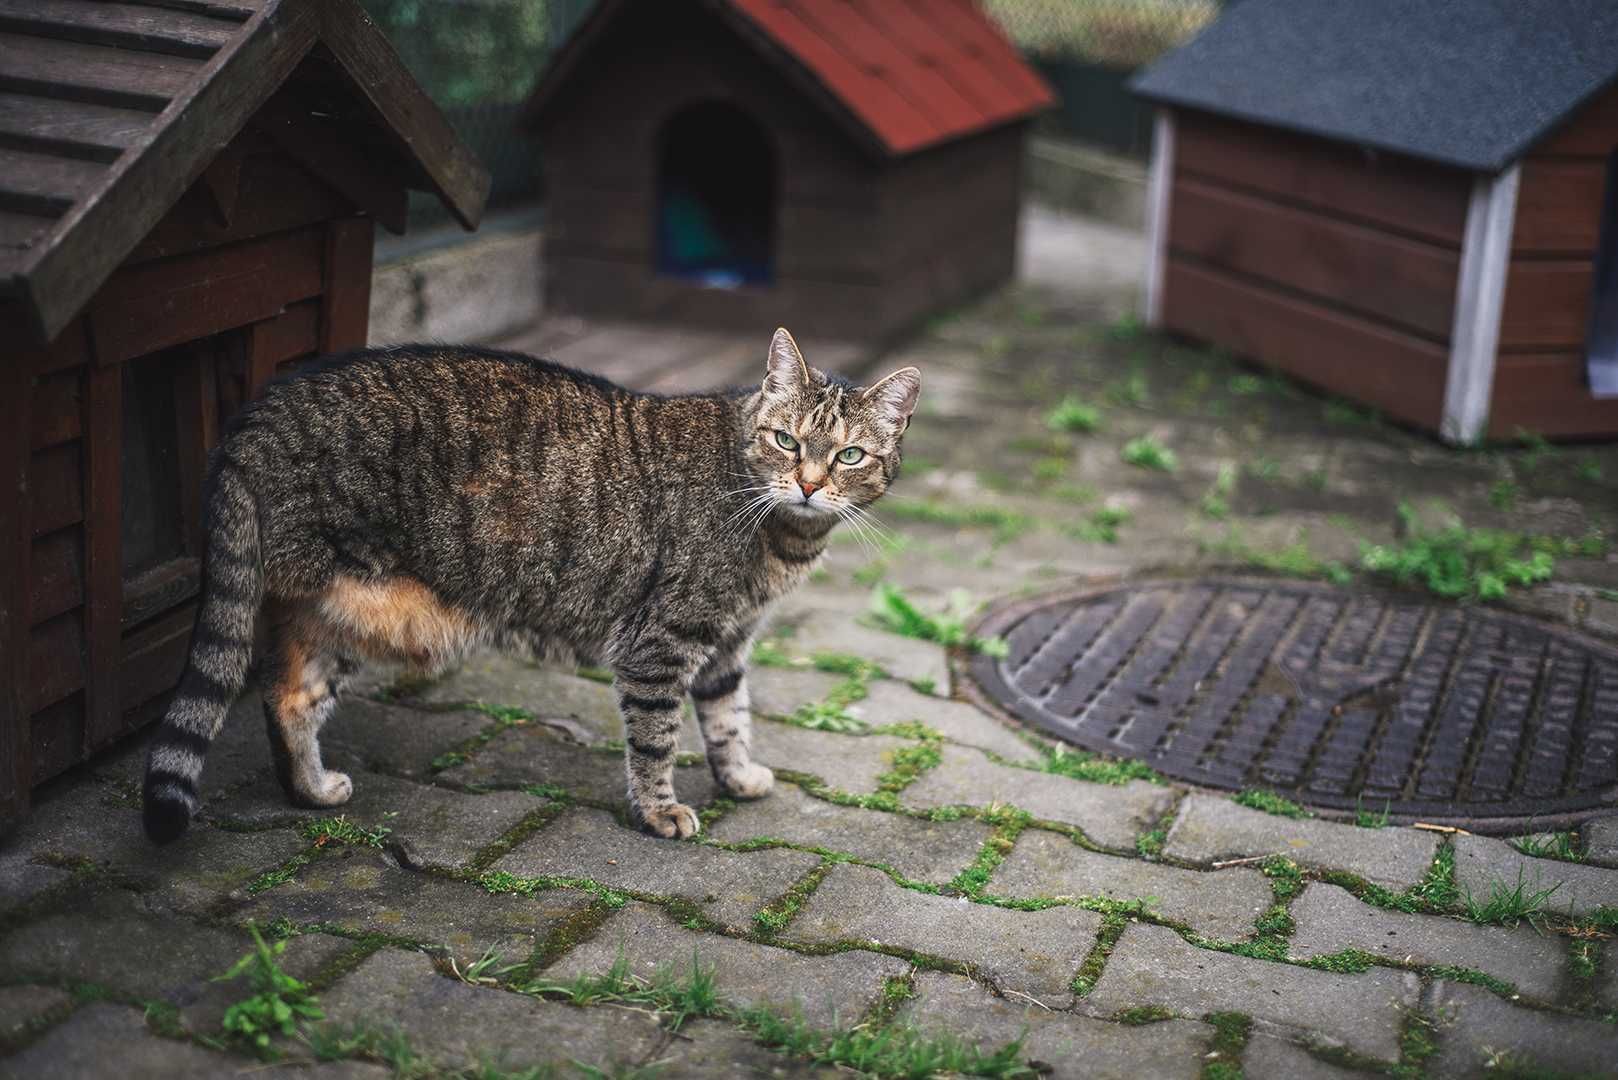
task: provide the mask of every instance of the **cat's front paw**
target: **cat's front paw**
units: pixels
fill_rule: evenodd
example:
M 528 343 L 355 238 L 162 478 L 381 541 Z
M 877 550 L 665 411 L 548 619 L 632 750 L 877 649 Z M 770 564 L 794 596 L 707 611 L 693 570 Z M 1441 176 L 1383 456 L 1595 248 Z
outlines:
M 664 806 L 647 809 L 632 807 L 635 818 L 645 830 L 661 837 L 683 839 L 697 834 L 701 828 L 697 813 L 688 805 L 673 803 Z
M 297 790 L 295 800 L 306 806 L 314 808 L 324 808 L 333 807 L 346 803 L 351 798 L 353 787 L 351 778 L 345 773 L 334 771 L 324 771 L 308 789 Z
M 740 799 L 757 799 L 766 795 L 773 789 L 774 773 L 770 768 L 754 762 L 740 768 L 725 771 L 716 778 L 727 794 Z

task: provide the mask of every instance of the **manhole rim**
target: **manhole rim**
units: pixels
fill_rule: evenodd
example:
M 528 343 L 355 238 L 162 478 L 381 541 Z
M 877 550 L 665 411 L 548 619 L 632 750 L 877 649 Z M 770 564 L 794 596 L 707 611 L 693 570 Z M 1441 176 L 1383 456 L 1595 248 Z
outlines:
M 1210 568 L 1200 571 L 1147 570 L 1085 577 L 1034 596 L 1009 597 L 993 602 L 971 626 L 973 637 L 1002 636 L 1031 614 L 1047 607 L 1081 603 L 1122 589 L 1183 588 L 1194 585 L 1259 588 L 1295 587 L 1311 592 L 1347 591 L 1345 586 L 1283 575 Z M 1547 810 L 1530 814 L 1479 815 L 1457 812 L 1452 804 L 1407 800 L 1387 814 L 1388 825 L 1433 824 L 1437 831 L 1512 836 L 1570 828 L 1594 818 L 1618 815 L 1618 799 L 1593 807 L 1589 796 L 1560 797 L 1546 800 Z M 1164 772 L 1150 756 L 1119 754 L 1116 749 L 1056 735 L 1042 721 L 1021 714 L 994 695 L 988 684 L 998 683 L 1015 697 L 1017 691 L 1000 678 L 996 659 L 980 652 L 957 651 L 949 660 L 955 687 L 966 700 L 1012 729 L 1115 759 L 1141 761 L 1161 774 L 1168 785 L 1229 799 L 1237 792 Z M 1355 584 L 1355 594 L 1460 610 L 1480 610 L 1505 621 L 1524 623 L 1545 632 L 1582 639 L 1602 651 L 1618 651 L 1618 643 L 1582 630 L 1576 624 L 1510 609 L 1449 602 L 1419 591 L 1380 584 Z M 1260 789 L 1280 791 L 1322 819 L 1352 821 L 1359 810 L 1381 814 L 1376 801 L 1255 786 Z

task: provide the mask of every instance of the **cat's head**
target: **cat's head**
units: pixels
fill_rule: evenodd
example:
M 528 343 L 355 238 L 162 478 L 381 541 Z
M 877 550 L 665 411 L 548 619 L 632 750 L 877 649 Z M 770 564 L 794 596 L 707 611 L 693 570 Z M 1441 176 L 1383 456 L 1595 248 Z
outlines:
M 752 435 L 744 451 L 754 474 L 763 482 L 762 499 L 773 499 L 775 506 L 804 514 L 846 515 L 879 499 L 899 471 L 901 440 L 917 403 L 921 376 L 915 367 L 905 367 L 868 386 L 861 387 L 807 366 L 790 333 L 778 328 L 770 344 L 766 374 L 757 401 Z

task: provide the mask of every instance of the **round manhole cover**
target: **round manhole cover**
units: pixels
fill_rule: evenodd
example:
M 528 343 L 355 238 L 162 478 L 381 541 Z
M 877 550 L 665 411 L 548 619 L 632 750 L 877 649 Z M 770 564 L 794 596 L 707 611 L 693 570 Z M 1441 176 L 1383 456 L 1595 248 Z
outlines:
M 1529 818 L 1546 825 L 1579 812 L 1618 806 L 1618 651 L 1570 631 L 1514 615 L 1305 583 L 1243 580 L 1145 582 L 1009 606 L 990 615 L 982 630 L 1008 639 L 1006 658 L 976 657 L 972 673 L 990 696 L 1026 722 L 1084 748 L 1143 761 L 1169 777 L 1217 788 L 1261 787 L 1325 809 L 1390 811 L 1393 815 L 1503 829 Z

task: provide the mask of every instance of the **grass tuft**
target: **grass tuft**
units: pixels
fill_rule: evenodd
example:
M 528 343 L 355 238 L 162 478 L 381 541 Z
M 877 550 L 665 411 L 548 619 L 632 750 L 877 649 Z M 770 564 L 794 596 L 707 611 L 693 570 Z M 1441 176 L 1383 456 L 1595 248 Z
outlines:
M 1480 899 L 1467 890 L 1463 902 L 1465 916 L 1475 923 L 1500 925 L 1514 927 L 1525 919 L 1537 928 L 1543 921 L 1548 900 L 1562 886 L 1560 881 L 1544 889 L 1531 887 L 1525 880 L 1521 867 L 1514 886 L 1499 880 L 1491 882 L 1488 898 Z
M 1274 815 L 1296 819 L 1303 819 L 1313 817 L 1312 813 L 1300 805 L 1277 794 L 1259 789 L 1249 788 L 1238 793 L 1232 800 L 1240 805 Z
M 1089 751 L 1071 749 L 1060 744 L 1043 749 L 1042 771 L 1080 780 L 1117 786 L 1137 779 L 1160 784 L 1164 782 L 1162 777 L 1143 762 L 1129 759 L 1114 760 Z
M 1046 415 L 1046 424 L 1052 431 L 1084 434 L 1095 431 L 1099 427 L 1101 416 L 1100 410 L 1076 397 L 1067 396 Z
M 227 1038 L 246 1046 L 259 1056 L 267 1059 L 275 1056 L 271 1040 L 277 1035 L 293 1037 L 305 1022 L 324 1018 L 316 997 L 306 984 L 286 973 L 277 961 L 288 945 L 286 940 L 266 942 L 255 924 L 248 923 L 255 948 L 214 981 L 226 981 L 246 976 L 254 994 L 228 1007 L 221 1023 Z
M 974 637 L 967 632 L 966 619 L 972 605 L 964 593 L 953 594 L 948 608 L 940 614 L 930 614 L 922 611 L 899 588 L 888 583 L 879 583 L 873 592 L 870 611 L 877 625 L 890 632 L 915 639 L 934 642 L 948 648 L 958 647 L 998 658 L 1006 655 L 1007 646 L 1003 639 Z
M 1120 452 L 1120 456 L 1125 463 L 1144 469 L 1173 473 L 1178 467 L 1177 455 L 1152 435 L 1144 435 L 1131 440 L 1124 445 Z
M 1521 853 L 1534 857 L 1547 858 L 1576 863 L 1584 862 L 1584 854 L 1579 851 L 1575 834 L 1567 831 L 1558 831 L 1547 834 L 1521 836 L 1510 840 L 1511 845 Z

